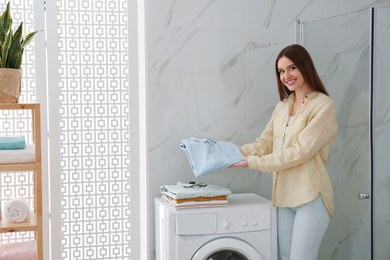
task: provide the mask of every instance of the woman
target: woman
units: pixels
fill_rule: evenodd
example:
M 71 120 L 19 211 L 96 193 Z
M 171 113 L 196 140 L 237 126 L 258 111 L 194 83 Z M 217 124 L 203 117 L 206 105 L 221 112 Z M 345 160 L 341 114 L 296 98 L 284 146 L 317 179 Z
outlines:
M 270 121 L 256 142 L 239 147 L 245 157 L 238 163 L 230 167 L 247 167 L 265 172 L 273 172 L 273 189 L 272 202 L 274 206 L 278 207 L 278 240 L 280 255 L 283 260 L 293 260 L 316 259 L 321 242 L 329 223 L 330 217 L 333 217 L 333 191 L 326 167 L 329 151 L 335 139 L 337 127 L 334 105 L 318 75 L 312 60 L 306 49 L 299 45 L 290 45 L 281 51 L 276 60 L 276 71 L 280 101 L 276 106 Z

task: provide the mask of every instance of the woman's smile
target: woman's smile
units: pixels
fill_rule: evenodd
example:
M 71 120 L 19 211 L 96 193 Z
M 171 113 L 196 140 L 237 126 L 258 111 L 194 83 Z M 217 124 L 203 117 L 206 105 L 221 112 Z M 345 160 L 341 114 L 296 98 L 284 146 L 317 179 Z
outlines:
M 293 85 L 295 83 L 296 79 L 292 80 L 290 80 L 285 82 L 286 85 Z

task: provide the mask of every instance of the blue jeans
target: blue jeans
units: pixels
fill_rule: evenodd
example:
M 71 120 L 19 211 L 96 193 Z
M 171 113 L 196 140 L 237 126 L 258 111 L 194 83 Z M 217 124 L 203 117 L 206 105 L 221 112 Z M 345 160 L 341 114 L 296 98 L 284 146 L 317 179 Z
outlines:
M 277 210 L 278 215 L 277 219 L 278 225 L 278 242 L 280 255 L 282 260 L 315 260 L 317 256 L 322 239 L 329 225 L 330 217 L 328 212 L 323 202 L 321 194 L 314 201 L 295 207 L 279 207 Z

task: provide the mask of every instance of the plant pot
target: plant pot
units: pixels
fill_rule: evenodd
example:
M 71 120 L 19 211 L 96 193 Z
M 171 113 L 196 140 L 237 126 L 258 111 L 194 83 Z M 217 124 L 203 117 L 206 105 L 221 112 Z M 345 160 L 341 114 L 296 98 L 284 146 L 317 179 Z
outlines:
M 21 87 L 22 69 L 0 68 L 0 103 L 18 103 L 18 100 L 21 94 Z

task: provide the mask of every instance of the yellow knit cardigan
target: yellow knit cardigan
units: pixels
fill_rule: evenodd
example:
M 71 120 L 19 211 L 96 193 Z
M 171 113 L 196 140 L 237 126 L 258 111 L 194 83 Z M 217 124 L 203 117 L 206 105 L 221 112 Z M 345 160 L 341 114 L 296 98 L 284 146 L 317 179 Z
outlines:
M 329 151 L 333 144 L 337 131 L 337 123 L 333 101 L 330 97 L 322 93 L 313 91 L 306 96 L 305 102 L 298 111 L 291 123 L 287 124 L 295 93 L 278 103 L 274 110 L 272 117 L 259 138 L 253 143 L 240 146 L 240 149 L 244 156 L 248 156 L 249 168 L 259 170 L 263 172 L 273 172 L 273 185 L 272 204 L 277 207 L 294 207 L 312 201 L 321 193 L 329 215 L 333 217 L 334 210 L 332 185 L 326 167 Z

